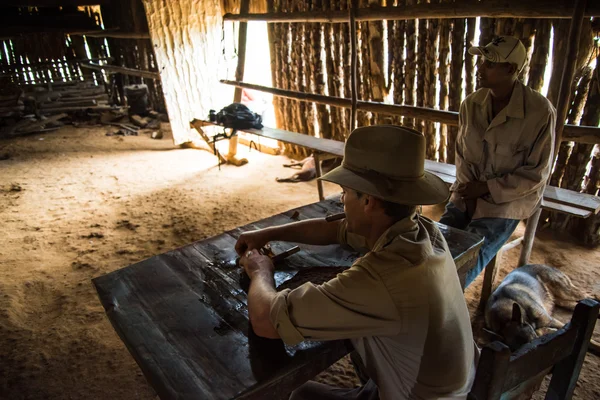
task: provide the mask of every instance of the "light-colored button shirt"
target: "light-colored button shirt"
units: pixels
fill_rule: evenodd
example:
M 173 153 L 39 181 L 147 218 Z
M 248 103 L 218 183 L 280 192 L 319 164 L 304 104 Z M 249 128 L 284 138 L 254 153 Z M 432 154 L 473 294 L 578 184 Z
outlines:
M 473 339 L 469 315 L 453 259 L 443 236 L 435 224 L 425 217 L 414 215 L 398 222 L 385 232 L 370 251 L 337 277 L 319 286 L 307 283 L 293 290 L 280 291 L 271 305 L 271 321 L 284 341 L 291 345 L 307 340 L 323 340 L 350 339 L 363 361 L 370 377 L 377 384 L 381 400 L 416 399 L 465 399 L 473 382 L 478 351 Z M 348 233 L 345 221 L 339 229 L 338 242 L 356 249 L 366 248 L 366 242 L 362 237 Z
M 492 217 L 514 219 L 528 219 L 540 204 L 546 183 L 551 172 L 556 118 L 555 109 L 545 97 L 520 82 L 516 82 L 508 105 L 492 119 L 492 99 L 489 89 L 483 88 L 468 96 L 461 105 L 459 116 L 459 131 L 456 143 L 456 168 L 457 180 L 451 188 L 451 201 L 461 210 L 465 211 L 465 204 L 454 190 L 458 184 L 474 181 L 487 181 L 489 194 L 477 200 L 477 204 L 473 219 Z

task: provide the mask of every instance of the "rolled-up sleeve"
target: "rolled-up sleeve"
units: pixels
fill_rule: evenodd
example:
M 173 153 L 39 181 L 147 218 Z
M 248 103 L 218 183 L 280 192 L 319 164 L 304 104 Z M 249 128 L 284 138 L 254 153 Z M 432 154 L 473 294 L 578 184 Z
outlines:
M 507 174 L 487 181 L 489 191 L 493 201 L 497 204 L 507 203 L 524 197 L 536 191 L 541 187 L 545 186 L 549 177 L 552 166 L 552 157 L 554 142 L 554 135 L 556 120 L 555 110 L 551 109 L 546 122 L 542 127 L 534 143 L 529 152 L 524 165 Z
M 322 285 L 307 283 L 293 290 L 288 289 L 278 293 L 271 304 L 270 319 L 283 341 L 289 345 L 293 345 L 305 340 L 333 340 L 378 335 L 395 335 L 402 331 L 401 317 L 382 281 L 367 269 L 359 265 L 355 265 Z

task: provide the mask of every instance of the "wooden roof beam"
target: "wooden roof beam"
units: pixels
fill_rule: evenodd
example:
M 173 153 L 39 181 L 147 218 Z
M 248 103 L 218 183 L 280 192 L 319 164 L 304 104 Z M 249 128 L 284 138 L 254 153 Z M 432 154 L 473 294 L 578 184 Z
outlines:
M 569 0 L 541 0 L 537 1 L 527 0 L 518 1 L 496 0 L 487 0 L 483 2 L 435 3 L 410 5 L 391 7 L 378 7 L 360 8 L 356 10 L 356 21 L 405 20 L 403 19 L 433 18 L 437 19 L 482 17 L 505 18 L 571 18 L 574 10 L 574 3 Z M 225 14 L 224 19 L 231 21 L 299 22 L 347 23 L 349 19 L 349 14 L 347 10 L 339 11 L 313 11 L 284 13 L 240 14 Z M 600 16 L 600 2 L 593 1 L 588 3 L 584 13 L 584 17 Z
M 81 6 L 99 5 L 108 4 L 113 0 L 3 0 L 0 7 L 58 7 Z

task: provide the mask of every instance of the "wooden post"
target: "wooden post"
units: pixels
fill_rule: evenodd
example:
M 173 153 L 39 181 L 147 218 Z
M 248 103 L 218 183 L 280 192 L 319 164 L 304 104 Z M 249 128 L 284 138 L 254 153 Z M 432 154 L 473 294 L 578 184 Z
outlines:
M 565 56 L 564 68 L 559 93 L 557 107 L 556 131 L 555 138 L 555 150 L 553 154 L 557 155 L 562 139 L 565 120 L 566 119 L 570 103 L 570 99 L 572 92 L 572 86 L 579 46 L 580 38 L 583 22 L 585 8 L 587 4 L 587 0 L 575 0 L 575 6 L 572 18 L 570 23 L 569 36 L 567 43 L 567 50 Z
M 319 179 L 322 175 L 322 170 L 320 162 L 321 162 L 319 152 L 314 152 L 313 155 L 315 166 L 317 181 L 317 182 L 319 201 L 323 201 L 324 200 L 324 196 L 323 181 Z
M 247 29 L 247 22 L 240 22 L 239 25 L 238 48 L 238 63 L 235 74 L 236 80 L 243 80 L 245 64 Z M 226 158 L 228 163 L 238 166 L 246 164 L 248 160 L 244 158 L 240 159 L 236 158 L 238 142 L 238 138 L 237 135 L 229 139 L 229 151 Z M 242 94 L 242 88 L 236 87 L 235 89 L 233 102 L 237 103 L 241 102 Z M 249 0 L 241 0 L 240 9 L 240 13 L 249 13 Z
M 531 217 L 527 219 L 526 226 L 523 243 L 523 247 L 521 251 L 518 266 L 524 265 L 528 263 L 531 253 L 537 227 L 542 209 L 539 207 Z
M 584 299 L 576 306 L 573 317 L 570 323 L 578 326 L 578 334 L 573 347 L 573 353 L 566 358 L 555 365 L 546 397 L 548 399 L 569 399 L 572 397 L 583 363 L 586 353 L 598 316 L 598 303 L 590 299 Z
M 351 111 L 350 130 L 349 134 L 356 128 L 357 114 L 357 70 L 358 66 L 357 49 L 357 35 L 355 14 L 358 7 L 358 0 L 352 0 L 352 2 L 349 13 L 350 21 L 351 51 L 351 96 L 352 106 Z

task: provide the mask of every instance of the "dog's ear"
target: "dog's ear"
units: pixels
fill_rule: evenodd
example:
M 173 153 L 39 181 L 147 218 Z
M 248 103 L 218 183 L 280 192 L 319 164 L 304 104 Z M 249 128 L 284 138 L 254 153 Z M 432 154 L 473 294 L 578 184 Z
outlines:
M 511 320 L 520 324 L 523 324 L 523 321 L 522 310 L 519 304 L 515 303 L 513 303 L 512 315 L 512 319 Z
M 492 337 L 492 340 L 498 340 L 502 342 L 506 341 L 505 340 L 505 338 L 501 335 L 493 331 L 486 328 L 483 328 L 481 329 Z

